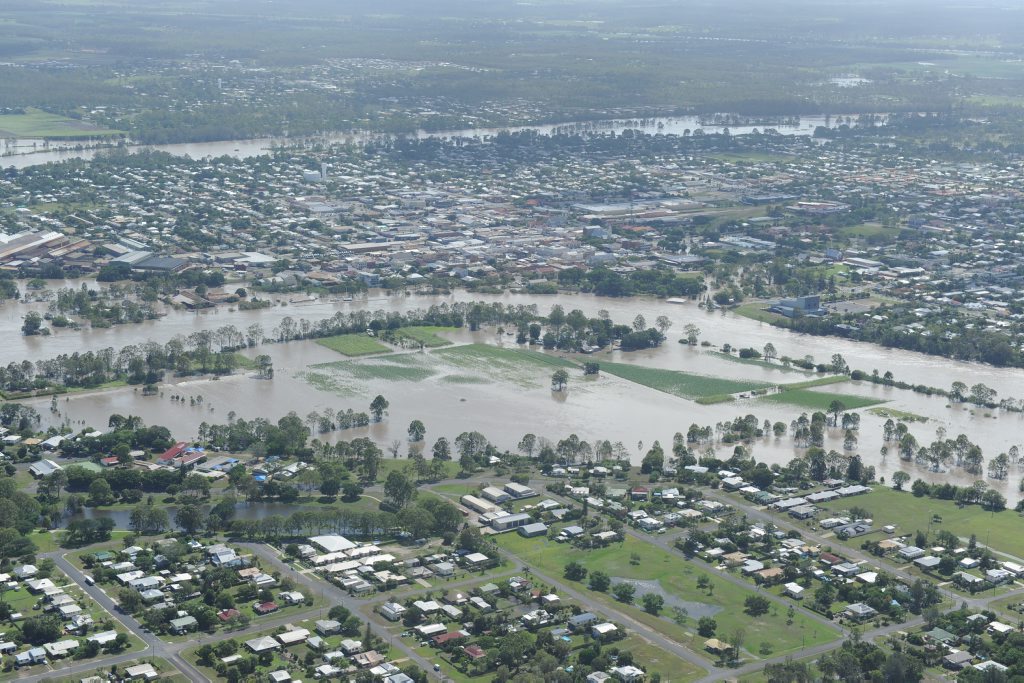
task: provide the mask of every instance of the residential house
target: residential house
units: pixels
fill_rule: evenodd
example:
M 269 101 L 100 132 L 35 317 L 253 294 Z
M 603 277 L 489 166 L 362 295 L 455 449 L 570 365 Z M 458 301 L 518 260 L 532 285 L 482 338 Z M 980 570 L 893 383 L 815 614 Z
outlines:
M 181 634 L 195 630 L 199 626 L 196 618 L 190 615 L 187 615 L 170 620 L 169 627 L 172 633 Z

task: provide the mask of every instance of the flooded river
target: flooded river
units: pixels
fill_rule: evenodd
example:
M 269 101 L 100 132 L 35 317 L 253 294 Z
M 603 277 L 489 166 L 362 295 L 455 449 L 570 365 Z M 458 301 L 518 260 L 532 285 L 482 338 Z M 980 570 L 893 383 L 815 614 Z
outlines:
M 345 359 L 312 341 L 265 345 L 246 353 L 268 353 L 274 358 L 275 379 L 263 381 L 245 373 L 219 379 L 187 379 L 164 387 L 160 396 L 144 397 L 133 388 L 60 398 L 57 415 L 50 414 L 48 398 L 31 401 L 49 423 L 104 428 L 111 413 L 140 415 L 148 424 L 165 424 L 178 439 L 196 436 L 200 422 L 224 423 L 230 410 L 242 417 L 276 419 L 293 409 L 301 416 L 324 409 L 365 411 L 374 394 L 382 394 L 392 403 L 386 421 L 369 427 L 317 436 L 324 440 L 369 436 L 382 445 L 406 439 L 406 428 L 414 418 L 426 423 L 428 445 L 441 435 L 452 439 L 462 431 L 478 430 L 500 447 L 513 449 L 527 431 L 555 441 L 573 432 L 589 442 L 602 439 L 623 443 L 636 462 L 655 439 L 667 446 L 676 432 L 685 432 L 691 424 L 706 425 L 752 413 L 762 420 L 792 422 L 801 409 L 755 399 L 705 406 L 608 375 L 590 381 L 574 374 L 566 394 L 552 393 L 541 376 L 523 384 L 500 381 L 450 384 L 439 374 L 412 381 L 372 378 L 341 390 L 314 386 L 305 378 L 310 365 Z M 959 362 L 840 339 L 799 335 L 729 313 L 709 313 L 691 304 L 675 304 L 653 299 L 609 299 L 583 295 L 533 296 L 508 294 L 495 297 L 461 292 L 445 297 L 370 294 L 366 301 L 342 302 L 322 301 L 254 311 L 211 310 L 201 314 L 173 311 L 157 322 L 77 333 L 64 330 L 53 337 L 24 339 L 12 323 L 0 327 L 0 358 L 3 362 L 78 350 L 157 340 L 229 323 L 241 328 L 258 321 L 269 331 L 285 316 L 318 319 L 352 307 L 404 311 L 443 302 L 482 300 L 514 304 L 536 303 L 542 313 L 555 303 L 593 315 L 603 308 L 617 321 L 629 321 L 639 312 L 650 321 L 663 314 L 673 322 L 668 342 L 658 349 L 629 353 L 600 353 L 594 359 L 632 363 L 729 378 L 782 383 L 803 380 L 805 374 L 722 359 L 705 349 L 677 344 L 684 326 L 692 321 L 703 330 L 701 337 L 717 345 L 762 347 L 773 342 L 780 355 L 811 356 L 826 363 L 833 353 L 841 353 L 853 368 L 894 372 L 899 379 L 922 384 L 986 383 L 1004 395 L 1019 394 L 1024 372 Z M 925 416 L 930 421 L 911 425 L 911 431 L 923 445 L 932 441 L 939 424 L 953 437 L 962 432 L 981 445 L 988 459 L 1022 442 L 1023 414 L 950 407 L 945 400 L 869 384 L 851 382 L 820 390 L 867 395 L 890 402 L 885 406 Z M 857 453 L 887 479 L 899 468 L 928 480 L 967 483 L 972 479 L 956 469 L 947 474 L 929 472 L 892 455 L 880 457 L 883 418 L 864 411 Z M 789 437 L 760 439 L 752 448 L 755 458 L 782 464 L 801 454 Z M 465 329 L 446 335 L 456 343 L 483 343 L 516 346 L 488 328 L 475 333 Z M 1007 482 L 987 481 L 1013 501 L 1018 497 L 1016 484 L 1022 473 L 1014 466 Z M 825 447 L 842 451 L 842 431 L 832 429 Z M 202 406 L 170 401 L 171 394 L 204 397 Z M 7 304 L 0 313 L 9 317 L 17 306 Z
M 674 117 L 661 117 L 639 120 L 612 120 L 588 122 L 567 122 L 552 124 L 498 128 L 479 128 L 432 132 L 420 130 L 408 136 L 420 139 L 488 138 L 503 132 L 535 131 L 542 135 L 558 133 L 620 133 L 625 130 L 636 129 L 645 133 L 684 135 L 699 129 L 709 134 L 720 133 L 727 129 L 733 135 L 745 135 L 757 130 L 773 129 L 784 135 L 810 136 L 818 126 L 835 127 L 844 117 L 807 116 L 798 118 L 792 123 L 760 123 L 756 125 L 704 125 L 699 117 L 691 116 Z M 264 138 L 216 142 L 155 145 L 132 145 L 129 149 L 161 151 L 180 156 L 188 156 L 194 159 L 224 156 L 246 158 L 267 154 L 276 147 L 328 144 L 332 143 L 359 144 L 386 136 L 365 130 L 305 138 Z M 14 145 L 4 142 L 0 149 L 0 166 L 22 168 L 74 158 L 90 159 L 100 150 L 96 148 L 76 149 L 73 142 L 62 147 L 58 142 L 47 145 L 41 140 L 16 140 Z

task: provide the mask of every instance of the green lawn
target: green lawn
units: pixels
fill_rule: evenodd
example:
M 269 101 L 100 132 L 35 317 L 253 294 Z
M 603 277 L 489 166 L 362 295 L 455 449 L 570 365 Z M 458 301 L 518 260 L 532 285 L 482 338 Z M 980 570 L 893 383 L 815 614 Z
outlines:
M 0 136 L 19 138 L 77 138 L 102 137 L 122 134 L 122 131 L 102 129 L 81 121 L 35 109 L 27 109 L 25 114 L 10 114 L 0 115 Z
M 1014 623 L 1019 620 L 1024 619 L 1024 608 L 1020 607 L 1024 602 L 1024 598 L 1019 595 L 1000 599 L 990 603 L 988 607 L 993 610 L 1004 615 L 1000 620 L 1006 623 Z M 989 595 L 986 591 L 985 595 Z
M 779 314 L 769 312 L 765 309 L 769 305 L 763 302 L 750 303 L 742 304 L 732 310 L 737 314 L 749 318 L 763 322 L 772 323 L 785 321 L 786 317 Z
M 626 638 L 611 645 L 622 651 L 628 651 L 632 654 L 634 661 L 643 665 L 649 675 L 656 673 L 660 674 L 662 681 L 672 683 L 683 683 L 700 679 L 705 675 L 706 671 L 687 661 L 674 656 L 668 653 L 637 635 L 631 635 Z
M 403 470 L 407 468 L 413 469 L 412 459 L 404 458 L 400 458 L 396 459 L 388 457 L 383 457 L 379 464 L 377 476 L 377 481 L 385 481 L 392 470 Z M 446 479 L 453 478 L 458 472 L 460 468 L 458 462 L 453 460 L 444 462 Z M 428 431 L 427 442 L 431 444 L 433 443 Z
M 789 405 L 809 410 L 820 411 L 826 411 L 834 400 L 841 401 L 847 410 L 852 410 L 876 405 L 885 401 L 867 397 L 845 394 L 820 392 L 804 389 L 791 389 L 764 396 L 761 400 L 781 404 Z
M 601 371 L 609 373 L 630 381 L 670 394 L 689 399 L 706 398 L 770 387 L 771 383 L 749 380 L 733 380 L 700 375 L 678 371 L 652 368 L 629 364 L 601 362 Z
M 391 352 L 390 348 L 366 334 L 346 334 L 318 339 L 317 343 L 341 354 L 352 357 Z
M 913 533 L 918 530 L 937 532 L 944 529 L 964 539 L 975 533 L 979 544 L 990 544 L 994 550 L 1008 553 L 1019 558 L 1024 558 L 1024 521 L 1018 513 L 1009 510 L 993 513 L 973 504 L 960 509 L 954 502 L 915 496 L 907 491 L 899 492 L 887 486 L 879 486 L 872 493 L 827 503 L 822 506 L 836 512 L 855 504 L 871 512 L 877 526 L 895 523 L 899 534 Z M 934 514 L 942 518 L 941 523 L 931 522 Z
M 34 531 L 27 536 L 35 545 L 38 553 L 43 553 L 52 552 L 60 549 L 60 533 L 52 533 L 49 531 Z
M 403 327 L 394 331 L 394 334 L 397 338 L 410 340 L 414 342 L 419 343 L 429 348 L 433 348 L 451 345 L 452 342 L 439 335 L 439 333 L 456 329 L 452 327 L 426 326 L 414 326 L 412 327 Z
M 774 655 L 797 651 L 803 646 L 829 642 L 839 636 L 836 630 L 797 613 L 791 626 L 786 625 L 786 609 L 775 605 L 768 613 L 755 618 L 744 613 L 744 600 L 755 591 L 724 580 L 699 568 L 679 555 L 673 554 L 647 543 L 628 537 L 621 543 L 595 550 L 582 550 L 542 538 L 527 539 L 515 534 L 504 534 L 497 537 L 500 545 L 539 570 L 555 577 L 561 577 L 565 564 L 575 559 L 591 571 L 600 570 L 613 577 L 658 581 L 667 593 L 686 602 L 717 606 L 722 609 L 713 615 L 717 623 L 716 636 L 726 637 L 740 629 L 744 630 L 748 651 L 746 658 L 755 658 L 761 642 L 769 642 Z M 660 616 L 649 615 L 638 607 L 629 607 L 617 602 L 608 594 L 587 591 L 585 583 L 572 583 L 574 587 L 588 592 L 591 596 L 710 658 L 703 650 L 704 639 L 696 634 L 696 618 L 691 616 L 683 627 L 668 618 L 671 610 L 667 609 Z M 697 588 L 696 583 L 701 576 L 711 578 L 713 593 Z M 634 553 L 637 557 L 635 562 L 630 559 Z
M 840 229 L 839 233 L 845 236 L 865 238 L 880 236 L 888 238 L 894 238 L 899 235 L 900 231 L 898 228 L 887 227 L 877 223 L 865 223 Z

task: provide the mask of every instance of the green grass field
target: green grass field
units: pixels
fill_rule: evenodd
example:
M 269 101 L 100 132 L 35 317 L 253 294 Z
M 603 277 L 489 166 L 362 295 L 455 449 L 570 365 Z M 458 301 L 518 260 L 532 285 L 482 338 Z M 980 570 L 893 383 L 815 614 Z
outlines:
M 760 400 L 778 404 L 788 405 L 809 410 L 826 411 L 834 400 L 841 401 L 847 410 L 854 410 L 883 403 L 883 401 L 867 397 L 845 394 L 820 392 L 804 389 L 786 389 L 781 392 L 764 396 Z
M 397 338 L 410 340 L 429 348 L 434 348 L 451 345 L 453 343 L 438 334 L 442 332 L 455 330 L 455 328 L 449 327 L 427 326 L 416 326 L 412 327 L 404 327 L 397 329 L 394 333 Z
M 35 109 L 28 109 L 25 114 L 10 114 L 0 115 L 0 133 L 3 137 L 26 138 L 78 138 L 103 137 L 122 134 L 122 131 L 102 129 L 81 121 Z
M 381 459 L 378 469 L 377 476 L 377 481 L 385 481 L 388 475 L 393 471 L 402 471 L 407 468 L 411 469 L 415 467 L 409 458 L 400 458 L 396 459 L 388 457 Z M 460 467 L 457 461 L 445 461 L 445 478 L 452 479 L 458 472 Z M 427 440 L 428 444 L 433 442 L 428 431 Z M 421 490 L 420 495 L 432 492 Z M 366 500 L 370 498 L 365 495 L 361 500 Z M 451 486 L 460 486 L 458 483 Z M 342 503 L 347 506 L 352 504 Z M 380 494 L 372 494 L 376 497 Z M 429 450 L 427 455 L 429 458 Z M 411 476 L 415 477 L 414 473 Z
M 784 316 L 764 310 L 768 305 L 767 303 L 759 302 L 742 304 L 733 309 L 736 314 L 752 319 L 768 323 L 773 323 L 787 320 Z
M 374 338 L 364 334 L 346 334 L 318 339 L 316 343 L 346 356 L 355 357 L 390 352 L 391 349 Z
M 770 387 L 767 382 L 724 379 L 671 370 L 652 368 L 629 364 L 601 362 L 601 371 L 660 391 L 691 400 L 712 397 Z
M 52 552 L 60 549 L 61 534 L 48 531 L 34 531 L 27 536 L 35 545 L 39 553 L 43 553 Z
M 483 344 L 473 344 L 445 348 L 432 352 L 431 356 L 443 362 L 456 372 L 452 373 L 456 378 L 455 383 L 468 384 L 467 377 L 476 377 L 492 381 L 503 381 L 526 388 L 542 385 L 556 368 L 564 368 L 569 369 L 578 367 L 574 362 L 557 356 L 524 349 L 511 349 Z
M 830 642 L 839 636 L 835 629 L 797 613 L 791 626 L 786 625 L 786 609 L 780 605 L 761 616 L 754 618 L 744 613 L 744 600 L 755 591 L 724 580 L 699 568 L 682 557 L 627 536 L 624 542 L 599 549 L 582 550 L 542 538 L 527 539 L 515 534 L 503 534 L 498 537 L 498 544 L 540 571 L 561 578 L 565 564 L 575 559 L 591 571 L 600 570 L 613 577 L 658 581 L 667 593 L 689 603 L 700 603 L 721 608 L 715 615 L 718 637 L 725 637 L 739 629 L 744 629 L 747 649 L 756 652 L 763 641 L 771 645 L 773 656 L 798 651 L 801 647 Z M 610 595 L 587 590 L 585 583 L 572 583 L 573 586 L 675 640 L 710 658 L 703 650 L 704 639 L 695 633 L 696 619 L 691 616 L 683 627 L 670 619 L 671 611 L 666 609 L 661 616 L 649 615 L 637 606 L 629 607 L 615 601 Z M 708 577 L 713 585 L 712 595 L 696 586 L 697 579 L 703 576 Z M 756 659 L 758 655 L 747 652 L 746 658 Z M 631 561 L 632 554 L 638 555 L 638 561 Z
M 683 660 L 668 653 L 637 635 L 631 635 L 613 645 L 621 651 L 627 651 L 631 653 L 635 661 L 643 665 L 649 676 L 656 673 L 661 675 L 661 680 L 667 683 L 683 683 L 700 679 L 707 673 L 688 661 Z
M 979 544 L 989 544 L 994 549 L 1024 559 L 1024 521 L 1018 513 L 1009 510 L 993 513 L 975 505 L 959 508 L 954 502 L 914 496 L 908 491 L 898 492 L 886 486 L 876 487 L 872 493 L 827 503 L 822 506 L 837 512 L 854 504 L 871 512 L 878 527 L 887 524 L 897 524 L 897 534 L 913 533 L 918 530 L 927 531 L 930 525 L 932 534 L 944 529 L 964 539 L 975 533 Z M 933 515 L 941 516 L 942 523 L 932 522 Z
M 578 365 L 570 360 L 536 351 L 515 348 L 511 349 L 484 344 L 471 344 L 442 349 L 433 353 L 434 357 L 442 358 L 455 365 L 477 368 L 484 367 L 491 362 L 500 365 L 514 364 L 519 365 L 531 365 L 537 368 L 543 368 L 547 366 L 569 368 L 574 368 Z
M 560 357 L 523 349 L 509 349 L 482 344 L 471 344 L 438 349 L 429 353 L 405 353 L 362 359 L 345 360 L 311 365 L 304 375 L 306 381 L 318 389 L 344 395 L 358 395 L 365 387 L 364 383 L 381 380 L 392 381 L 423 381 L 435 377 L 441 383 L 466 385 L 505 382 L 526 388 L 534 388 L 545 385 L 555 368 L 578 368 L 576 364 Z
M 1019 595 L 1009 597 L 1000 599 L 989 604 L 989 608 L 1004 615 L 1000 620 L 1006 623 L 1012 623 L 1023 618 L 1021 610 L 1014 609 L 1024 604 L 1024 599 Z
M 797 390 L 842 383 L 849 381 L 849 377 L 842 375 L 832 375 L 830 376 L 819 377 L 800 382 L 788 383 L 782 386 L 786 390 Z
M 422 357 L 407 355 L 398 355 L 355 361 L 338 361 L 310 366 L 314 370 L 328 370 L 334 372 L 341 372 L 361 380 L 419 381 L 437 373 L 430 367 L 429 360 Z
M 900 231 L 898 228 L 887 227 L 877 223 L 865 223 L 840 229 L 839 233 L 845 236 L 852 237 L 867 238 L 879 236 L 890 238 L 894 238 L 899 235 Z

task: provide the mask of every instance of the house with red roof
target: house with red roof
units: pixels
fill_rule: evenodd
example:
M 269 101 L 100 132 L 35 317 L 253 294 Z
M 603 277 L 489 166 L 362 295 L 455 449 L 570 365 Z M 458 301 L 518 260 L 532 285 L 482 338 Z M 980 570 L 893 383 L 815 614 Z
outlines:
M 177 467 L 187 467 L 205 459 L 206 455 L 204 451 L 196 449 L 196 450 L 188 449 L 181 457 L 177 459 L 176 464 Z
M 441 647 L 447 643 L 455 642 L 464 638 L 466 636 L 460 631 L 454 631 L 442 634 L 433 637 L 432 641 L 435 647 Z
M 475 661 L 486 657 L 486 652 L 478 644 L 470 644 L 462 649 L 471 660 Z
M 823 552 L 819 557 L 819 561 L 823 564 L 828 566 L 832 566 L 843 563 L 845 561 L 843 559 L 831 553 Z
M 178 442 L 158 457 L 158 462 L 162 464 L 169 464 L 184 452 L 189 445 L 185 442 Z
M 280 607 L 274 602 L 263 602 L 265 603 L 260 603 L 254 606 L 254 612 L 259 615 L 269 614 L 277 611 Z

